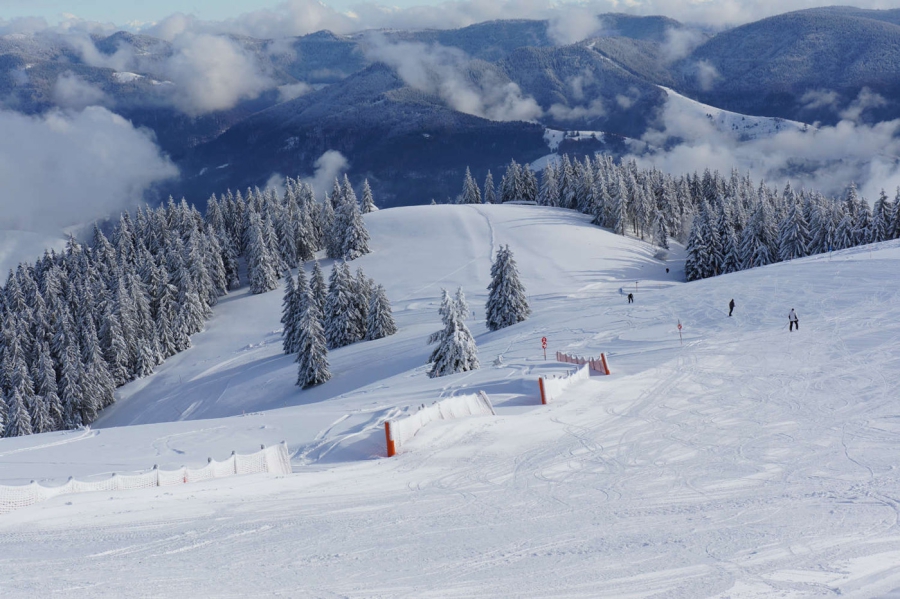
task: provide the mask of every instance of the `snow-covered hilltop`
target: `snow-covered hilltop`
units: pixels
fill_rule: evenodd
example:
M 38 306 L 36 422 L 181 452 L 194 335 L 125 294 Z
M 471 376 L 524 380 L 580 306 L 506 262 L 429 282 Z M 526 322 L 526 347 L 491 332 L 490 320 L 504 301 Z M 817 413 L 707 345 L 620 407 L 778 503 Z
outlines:
M 753 597 L 821 595 L 821 591 L 873 598 L 900 586 L 900 545 L 896 533 L 896 389 L 900 388 L 895 342 L 900 330 L 900 290 L 894 274 L 900 255 L 900 241 L 886 242 L 683 284 L 681 249 L 659 261 L 654 247 L 589 225 L 590 217 L 553 207 L 505 206 L 430 206 L 385 210 L 365 216 L 373 252 L 353 262 L 386 287 L 400 331 L 394 336 L 331 351 L 331 381 L 303 392 L 294 385 L 297 365 L 280 351 L 281 293 L 250 295 L 244 289 L 221 300 L 192 348 L 171 358 L 154 374 L 125 386 L 91 431 L 62 432 L 0 440 L 0 485 L 186 464 L 192 466 L 287 440 L 295 473 L 286 477 L 256 475 L 160 489 L 65 496 L 0 517 L 0 542 L 5 545 L 3 596 L 130 596 L 260 595 L 397 597 L 608 596 Z M 428 335 L 440 328 L 440 289 L 462 286 L 475 315 L 467 321 L 479 347 L 480 370 L 434 379 L 427 377 Z M 385 457 L 383 421 L 445 396 L 479 391 L 489 394 L 498 416 L 430 424 L 390 460 Z M 533 314 L 519 324 L 488 333 L 483 314 L 492 260 L 501 243 L 513 251 Z M 565 365 L 543 360 L 540 337 L 548 337 L 549 349 L 589 356 L 607 352 L 614 375 L 583 382 L 550 406 L 539 406 L 537 375 L 567 372 Z M 800 332 L 787 332 L 787 312 L 793 307 L 800 316 Z M 726 316 L 729 299 L 736 299 L 734 317 Z

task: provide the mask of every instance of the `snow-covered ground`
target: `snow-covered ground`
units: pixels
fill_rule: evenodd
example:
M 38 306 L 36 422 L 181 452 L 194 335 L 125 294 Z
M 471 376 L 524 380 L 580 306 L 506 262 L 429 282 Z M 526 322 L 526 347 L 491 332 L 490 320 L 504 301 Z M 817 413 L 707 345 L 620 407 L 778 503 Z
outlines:
M 750 140 L 771 137 L 782 131 L 807 131 L 811 126 L 801 122 L 774 117 L 752 116 L 725 110 L 693 100 L 668 88 L 662 87 L 667 95 L 667 110 L 673 113 L 680 114 L 702 115 L 706 116 L 718 131 L 741 140 Z
M 388 339 L 354 345 L 329 354 L 335 379 L 311 392 L 296 389 L 292 359 L 279 353 L 280 293 L 228 296 L 190 350 L 168 361 L 156 374 L 121 389 L 119 403 L 102 416 L 93 430 L 0 440 L 0 484 L 166 466 L 194 465 L 286 439 L 293 456 L 293 476 L 254 475 L 151 490 L 64 496 L 0 517 L 1 596 L 184 597 L 202 596 L 417 597 L 782 597 L 837 595 L 874 598 L 900 586 L 900 487 L 896 465 L 900 435 L 900 395 L 898 241 L 782 264 L 684 285 L 679 250 L 663 264 L 650 246 L 601 231 L 573 212 L 533 206 L 427 206 L 386 210 L 367 216 L 375 253 L 354 262 L 387 288 L 401 332 Z M 479 346 L 482 370 L 434 380 L 425 376 L 426 335 L 437 329 L 440 288 L 462 285 L 477 316 L 469 321 Z M 498 416 L 432 423 L 390 460 L 384 456 L 383 419 L 448 395 L 479 390 L 489 393 Z M 482 324 L 491 253 L 498 244 L 511 244 L 535 313 L 527 322 L 493 333 Z M 540 406 L 536 381 L 540 373 L 564 373 L 566 366 L 542 360 L 540 337 L 549 337 L 549 353 L 608 354 L 613 376 L 591 378 L 550 406 Z M 800 316 L 801 332 L 788 333 L 786 313 L 793 306 Z M 732 296 L 738 305 L 731 319 L 725 307 Z M 622 292 L 635 292 L 635 303 L 628 305 Z

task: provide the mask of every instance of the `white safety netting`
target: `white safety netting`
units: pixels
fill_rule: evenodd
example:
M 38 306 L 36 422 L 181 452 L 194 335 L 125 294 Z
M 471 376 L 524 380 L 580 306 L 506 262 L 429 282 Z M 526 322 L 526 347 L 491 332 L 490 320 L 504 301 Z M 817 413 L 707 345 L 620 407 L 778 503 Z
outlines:
M 65 484 L 57 486 L 46 486 L 33 482 L 27 485 L 13 486 L 0 486 L 0 514 L 2 514 L 65 494 L 105 491 L 103 492 L 130 490 L 190 483 L 236 475 L 257 473 L 288 474 L 292 471 L 287 446 L 283 443 L 270 447 L 265 447 L 258 452 L 248 455 L 239 455 L 234 453 L 227 459 L 221 462 L 210 459 L 204 467 L 196 469 L 183 467 L 173 471 L 154 468 L 146 473 L 130 475 L 114 474 L 110 477 L 99 481 L 81 481 L 70 478 Z
M 558 378 L 554 377 L 550 378 L 541 377 L 546 401 L 549 403 L 560 398 L 563 392 L 575 383 L 590 379 L 590 363 L 584 363 L 572 373 L 564 377 Z
M 423 427 L 431 422 L 439 420 L 446 420 L 476 415 L 494 415 L 495 413 L 489 398 L 483 391 L 476 394 L 451 397 L 434 403 L 430 406 L 421 408 L 419 411 L 404 418 L 390 423 L 390 433 L 397 449 L 413 437 Z

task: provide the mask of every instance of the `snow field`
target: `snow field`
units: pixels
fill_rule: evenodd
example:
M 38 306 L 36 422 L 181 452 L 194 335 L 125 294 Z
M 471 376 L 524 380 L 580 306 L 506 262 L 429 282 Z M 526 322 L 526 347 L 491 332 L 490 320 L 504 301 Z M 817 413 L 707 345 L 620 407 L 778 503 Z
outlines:
M 0 518 L 1 593 L 5 596 L 186 597 L 190 596 L 431 597 L 797 597 L 831 595 L 875 598 L 900 586 L 898 477 L 900 284 L 895 277 L 900 241 L 859 248 L 680 285 L 680 264 L 654 261 L 652 247 L 590 227 L 585 217 L 562 210 L 523 206 L 425 206 L 367 215 L 374 253 L 353 263 L 387 287 L 401 332 L 392 337 L 330 352 L 334 380 L 312 391 L 298 391 L 291 357 L 279 355 L 280 294 L 226 298 L 192 349 L 170 360 L 157 374 L 121 389 L 123 399 L 90 430 L 1 441 L 2 482 L 100 471 L 127 464 L 202 463 L 207 456 L 286 439 L 293 453 L 294 475 L 225 479 L 150 491 L 87 494 L 52 500 Z M 482 312 L 492 248 L 510 243 L 535 314 L 526 322 L 492 333 L 475 320 L 468 323 L 478 343 L 483 369 L 436 380 L 425 375 L 426 335 L 439 328 L 440 287 L 463 285 L 472 308 Z M 384 460 L 384 423 L 435 400 L 481 390 L 491 396 L 497 416 L 431 423 L 412 438 L 398 457 Z M 566 373 L 570 366 L 543 360 L 540 337 L 549 337 L 548 352 L 610 356 L 614 375 L 584 380 L 551 405 L 539 406 L 537 376 Z M 789 308 L 797 309 L 801 330 L 790 334 L 786 327 Z M 729 319 L 726 304 L 733 297 L 738 307 Z M 635 292 L 635 304 L 626 304 L 625 289 Z M 489 366 L 502 353 L 502 367 Z M 684 324 L 681 346 L 676 325 Z

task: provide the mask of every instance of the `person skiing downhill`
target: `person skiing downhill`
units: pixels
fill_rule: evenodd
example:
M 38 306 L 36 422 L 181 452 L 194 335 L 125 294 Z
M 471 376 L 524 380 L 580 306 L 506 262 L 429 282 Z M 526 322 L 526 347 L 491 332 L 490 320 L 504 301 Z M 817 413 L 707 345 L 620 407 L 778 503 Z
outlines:
M 735 307 L 735 304 L 734 299 L 731 299 L 729 303 L 729 312 L 728 316 L 731 317 L 732 315 L 732 313 Z
M 633 303 L 634 299 L 632 292 L 627 295 L 628 304 Z
M 798 318 L 794 309 L 792 308 L 788 316 L 789 320 L 789 324 L 790 326 L 789 331 L 793 331 L 795 327 L 799 332 L 799 322 Z

